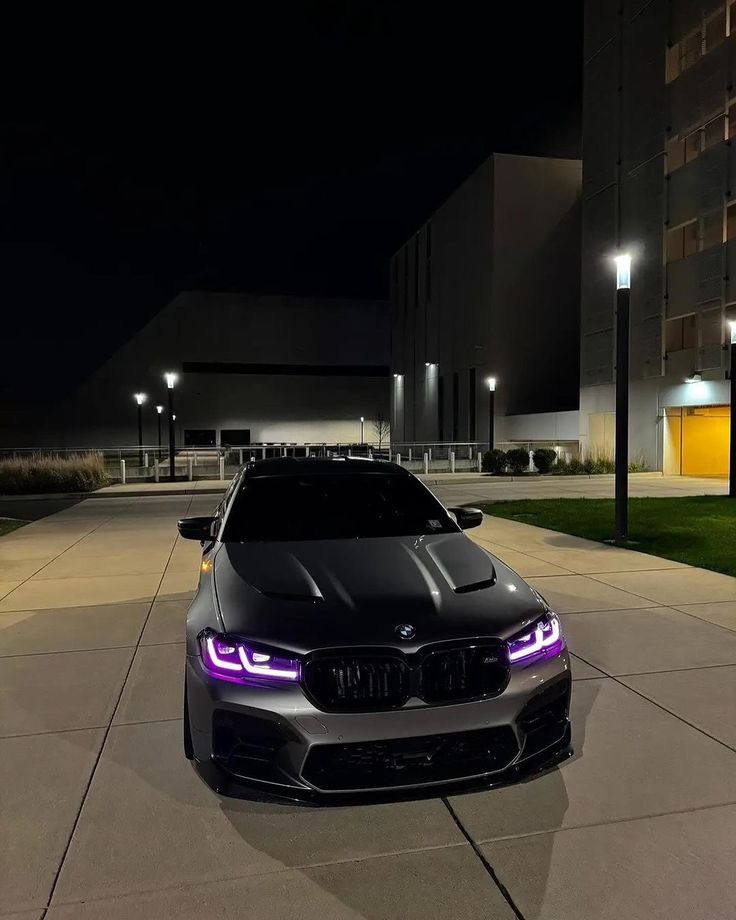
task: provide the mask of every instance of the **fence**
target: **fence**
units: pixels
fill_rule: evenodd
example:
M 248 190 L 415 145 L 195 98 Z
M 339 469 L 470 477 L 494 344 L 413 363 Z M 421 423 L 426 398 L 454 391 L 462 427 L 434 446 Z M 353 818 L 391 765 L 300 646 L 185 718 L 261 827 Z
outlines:
M 177 447 L 175 454 L 175 468 L 177 479 L 230 479 L 245 462 L 279 457 L 334 456 L 352 456 L 395 461 L 413 472 L 479 472 L 482 455 L 489 447 L 481 442 L 395 442 L 379 446 L 375 443 L 349 444 L 323 442 L 319 443 L 261 443 L 240 447 Z M 98 448 L 0 448 L 0 456 L 56 455 L 60 456 L 97 451 L 103 456 L 107 473 L 112 481 L 136 482 L 168 480 L 170 467 L 168 447 L 153 445 Z M 578 442 L 526 441 L 522 442 L 505 442 L 495 445 L 500 449 L 523 448 L 531 454 L 538 448 L 549 447 L 568 459 L 579 456 Z

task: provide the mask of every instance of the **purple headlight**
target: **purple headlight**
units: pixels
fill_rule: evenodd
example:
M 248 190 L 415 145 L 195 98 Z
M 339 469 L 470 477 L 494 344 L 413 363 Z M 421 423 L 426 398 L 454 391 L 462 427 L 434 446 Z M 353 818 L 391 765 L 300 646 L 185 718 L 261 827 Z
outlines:
M 564 648 L 565 644 L 558 617 L 553 612 L 548 612 L 533 624 L 526 633 L 508 641 L 508 654 L 510 663 L 527 663 L 540 658 L 552 657 Z
M 204 668 L 210 675 L 221 679 L 239 683 L 245 680 L 264 680 L 298 681 L 300 676 L 299 660 L 260 651 L 256 651 L 244 642 L 236 638 L 207 631 L 200 638 L 200 646 Z

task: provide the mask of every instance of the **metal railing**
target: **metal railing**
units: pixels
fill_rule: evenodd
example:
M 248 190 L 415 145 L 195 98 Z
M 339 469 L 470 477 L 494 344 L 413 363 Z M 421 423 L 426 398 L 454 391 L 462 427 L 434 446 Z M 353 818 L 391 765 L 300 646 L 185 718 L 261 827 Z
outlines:
M 279 457 L 334 456 L 351 456 L 391 460 L 414 472 L 477 472 L 481 470 L 482 456 L 489 444 L 481 442 L 453 441 L 449 442 L 395 442 L 379 444 L 375 442 L 356 443 L 324 442 L 294 443 L 278 442 L 256 443 L 245 446 L 180 445 L 176 448 L 174 460 L 177 479 L 230 479 L 245 462 Z M 170 477 L 169 447 L 149 444 L 140 446 L 51 448 L 0 448 L 0 458 L 11 456 L 67 456 L 92 452 L 101 453 L 109 480 L 131 483 L 165 481 Z M 579 456 L 579 446 L 577 441 L 515 441 L 495 444 L 500 449 L 523 448 L 529 452 L 531 469 L 533 451 L 542 447 L 553 448 L 559 455 L 568 459 Z

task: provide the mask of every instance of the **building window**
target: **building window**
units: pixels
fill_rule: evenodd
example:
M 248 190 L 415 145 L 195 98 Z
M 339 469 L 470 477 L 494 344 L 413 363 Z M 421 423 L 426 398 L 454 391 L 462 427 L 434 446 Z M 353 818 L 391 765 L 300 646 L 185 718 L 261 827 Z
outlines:
M 696 63 L 704 55 L 712 50 L 725 40 L 726 33 L 726 14 L 725 5 L 702 19 L 698 27 L 668 47 L 666 58 L 666 82 L 671 82 Z M 733 14 L 730 21 L 733 22 Z
M 725 115 L 720 114 L 702 126 L 682 137 L 678 136 L 670 139 L 667 143 L 667 172 L 671 173 L 698 157 L 701 153 L 720 142 L 726 140 Z M 734 119 L 728 123 L 733 124 L 736 134 L 736 108 L 733 113 Z
M 726 236 L 727 240 L 736 239 L 736 202 L 733 202 L 728 205 L 726 215 Z
M 674 352 L 696 347 L 697 341 L 696 316 L 693 314 L 688 316 L 667 320 L 665 327 L 665 347 L 667 353 Z
M 669 263 L 685 258 L 697 252 L 698 244 L 698 221 L 695 219 L 687 223 L 678 227 L 668 230 L 667 237 L 667 256 L 666 261 Z

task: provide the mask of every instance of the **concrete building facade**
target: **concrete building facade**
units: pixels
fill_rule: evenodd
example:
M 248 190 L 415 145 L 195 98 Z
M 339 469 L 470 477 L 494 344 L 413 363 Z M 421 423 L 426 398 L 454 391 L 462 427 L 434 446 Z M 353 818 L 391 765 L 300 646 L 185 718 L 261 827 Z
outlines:
M 15 425 L 1 431 L 7 446 L 71 447 L 131 445 L 137 443 L 137 410 L 133 393 L 142 392 L 148 396 L 143 408 L 145 444 L 157 443 L 157 405 L 168 405 L 164 372 L 171 371 L 179 375 L 174 393 L 178 445 L 236 445 L 252 443 L 359 443 L 363 415 L 365 441 L 373 441 L 372 422 L 380 415 L 389 418 L 389 309 L 386 301 L 376 301 L 198 292 L 186 292 L 177 296 L 94 374 L 71 399 L 41 421 L 36 414 L 24 431 Z M 168 438 L 164 408 L 164 443 Z
M 495 378 L 495 441 L 576 438 L 579 379 L 580 214 L 581 163 L 570 160 L 495 154 L 482 164 L 391 259 L 391 410 L 393 442 L 489 442 L 489 378 Z
M 583 160 L 580 437 L 586 449 L 613 452 L 614 409 L 615 285 L 611 259 L 618 250 L 632 253 L 630 456 L 666 473 L 724 474 L 728 466 L 727 319 L 736 317 L 736 149 L 732 145 L 736 127 L 736 6 L 722 0 L 585 0 L 584 43 Z

